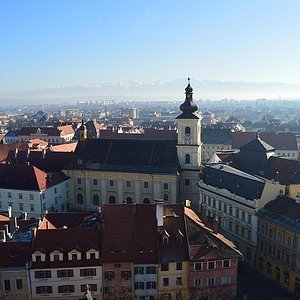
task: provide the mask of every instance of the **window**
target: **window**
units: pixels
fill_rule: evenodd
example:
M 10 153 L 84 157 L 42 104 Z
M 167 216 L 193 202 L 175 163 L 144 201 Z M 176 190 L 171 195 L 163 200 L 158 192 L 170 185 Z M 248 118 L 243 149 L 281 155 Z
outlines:
M 34 195 L 32 194 L 29 195 L 30 199 L 30 200 L 34 200 Z
M 163 197 L 163 199 L 166 203 L 169 199 L 168 194 L 164 194 Z
M 127 205 L 128 204 L 132 204 L 133 202 L 133 201 L 132 197 L 127 197 L 126 200 Z
M 121 272 L 121 276 L 123 279 L 128 280 L 130 277 L 131 279 L 131 272 L 128 270 L 124 270 L 122 271 Z
M 131 181 L 127 181 L 126 184 L 126 185 L 129 189 L 131 186 Z
M 22 211 L 23 211 L 23 203 L 19 203 L 19 210 Z
M 16 286 L 18 290 L 22 290 L 23 288 L 23 284 L 22 279 L 16 279 Z
M 81 178 L 77 178 L 77 184 L 80 185 L 82 184 L 82 179 Z
M 6 292 L 10 292 L 11 290 L 11 285 L 10 280 L 4 280 L 4 288 Z
M 98 180 L 97 179 L 93 179 L 93 185 L 96 186 L 98 185 Z
M 218 208 L 221 212 L 222 208 L 222 202 L 220 200 L 218 203 Z
M 236 224 L 235 229 L 235 233 L 238 234 L 239 234 L 239 226 L 240 225 Z
M 169 188 L 168 183 L 164 183 L 163 185 L 163 189 L 166 190 L 170 189 Z
M 229 206 L 229 215 L 232 215 L 233 213 L 233 207 L 231 206 Z
M 104 288 L 104 294 L 110 296 L 113 294 L 113 288 L 111 286 L 107 286 L 105 287 Z
M 284 284 L 288 286 L 289 286 L 290 282 L 290 276 L 288 272 L 286 270 L 284 273 Z
M 222 279 L 221 283 L 222 281 L 222 285 L 226 285 L 230 284 L 230 277 L 228 276 L 223 276 Z
M 8 198 L 12 198 L 12 196 L 11 192 L 8 192 Z
M 148 182 L 144 182 L 144 189 L 148 189 L 149 187 L 149 183 Z
M 78 259 L 77 253 L 73 253 L 72 255 L 71 253 L 71 260 L 74 261 Z
M 181 286 L 183 284 L 182 277 L 176 277 L 176 284 L 177 286 Z
M 212 204 L 213 208 L 216 208 L 216 199 L 213 198 L 213 206 Z
M 271 263 L 268 262 L 267 265 L 267 272 L 270 276 L 272 273 L 272 267 Z
M 176 262 L 176 270 L 182 270 L 182 262 Z
M 73 270 L 69 269 L 66 269 L 62 270 L 57 270 L 57 277 L 60 278 L 70 277 L 74 277 Z
M 156 274 L 156 267 L 154 266 L 148 266 L 150 267 L 146 267 L 146 274 Z
M 112 271 L 105 271 L 105 279 L 112 280 L 114 277 L 114 272 Z
M 251 216 L 252 215 L 248 214 L 248 223 L 251 224 L 252 218 L 251 220 Z
M 97 291 L 97 284 L 90 284 L 86 285 L 88 284 L 85 284 L 81 285 L 81 292 L 85 292 L 87 289 L 87 285 L 90 291 L 95 291 L 93 292 Z
M 83 205 L 83 201 L 84 203 L 83 199 L 83 195 L 80 193 L 78 194 L 77 195 L 77 204 L 82 205 Z
M 185 185 L 188 186 L 190 185 L 190 179 L 185 179 Z
M 290 255 L 287 254 L 286 257 L 286 263 L 288 266 L 291 262 L 291 258 Z
M 236 218 L 239 218 L 239 209 L 236 208 Z
M 207 285 L 210 286 L 214 286 L 215 284 L 215 278 L 208 278 L 207 281 Z
M 194 282 L 194 286 L 197 287 L 201 286 L 201 279 L 195 279 Z
M 201 263 L 200 262 L 196 262 L 195 264 L 194 262 L 194 270 L 201 270 L 202 268 L 201 267 Z
M 134 286 L 135 290 L 142 289 L 144 289 L 144 282 L 135 282 Z
M 94 268 L 87 268 L 83 269 L 80 269 L 80 276 L 83 277 L 92 276 L 96 276 L 96 269 Z
M 94 196 L 93 194 L 93 199 L 92 199 L 94 207 L 95 206 L 99 206 L 100 202 L 100 200 L 99 196 L 95 194 Z
M 115 196 L 110 196 L 109 199 L 109 204 L 115 204 L 116 203 L 116 199 Z
M 143 201 L 144 204 L 150 204 L 150 199 L 148 198 L 144 198 Z
M 61 293 L 73 293 L 74 291 L 74 285 L 60 285 L 62 286 L 58 286 L 58 292 Z
M 23 197 L 22 193 L 19 193 L 18 197 L 19 195 L 19 199 L 23 199 Z
M 119 263 L 117 263 L 113 265 L 115 266 L 113 267 L 117 268 L 121 268 L 121 264 Z
M 230 260 L 224 260 L 223 263 L 223 268 L 229 268 L 230 266 Z
M 60 255 L 56 254 L 54 255 L 53 256 L 53 260 L 55 261 L 59 261 L 59 256 Z
M 190 135 L 191 129 L 190 131 L 190 127 L 185 127 L 185 135 Z
M 30 212 L 34 212 L 35 211 L 34 204 L 30 204 Z
M 163 278 L 163 286 L 169 286 L 169 278 Z
M 135 275 L 142 274 L 140 275 L 144 274 L 144 267 L 135 267 L 134 269 L 134 273 Z
M 57 191 L 57 188 L 54 188 L 54 192 L 56 195 Z
M 269 228 L 269 238 L 273 238 L 273 229 L 271 228 Z
M 109 180 L 109 186 L 112 187 L 114 186 L 114 180 Z
M 215 262 L 213 261 L 209 262 L 208 263 L 208 268 L 209 270 L 214 269 L 215 269 Z
M 185 157 L 185 164 L 190 164 L 190 154 L 186 154 Z
M 248 230 L 247 235 L 247 239 L 250 240 L 251 240 L 251 236 L 252 234 L 250 230 Z
M 39 294 L 51 294 L 52 292 L 52 286 L 37 286 L 36 289 L 36 293 Z
M 165 263 L 161 263 L 161 271 L 169 271 L 169 263 L 167 262 Z
M 51 271 L 49 270 L 45 270 L 41 271 L 35 271 L 35 278 L 51 278 Z
M 244 222 L 245 220 L 245 212 L 243 210 L 242 213 L 241 217 Z
M 156 289 L 156 282 L 147 282 L 146 285 L 146 289 Z

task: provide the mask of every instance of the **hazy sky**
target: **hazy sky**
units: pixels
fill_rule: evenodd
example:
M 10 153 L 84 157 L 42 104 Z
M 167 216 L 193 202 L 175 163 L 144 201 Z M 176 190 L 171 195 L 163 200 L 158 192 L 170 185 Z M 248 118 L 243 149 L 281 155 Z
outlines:
M 58 0 L 0 0 L 0 93 L 17 90 L 100 82 L 128 80 L 144 81 L 169 80 L 189 76 L 197 78 L 228 81 L 281 82 L 300 84 L 300 0 L 234 0 L 191 0 L 187 1 L 165 0 L 131 0 L 95 0 L 70 1 Z

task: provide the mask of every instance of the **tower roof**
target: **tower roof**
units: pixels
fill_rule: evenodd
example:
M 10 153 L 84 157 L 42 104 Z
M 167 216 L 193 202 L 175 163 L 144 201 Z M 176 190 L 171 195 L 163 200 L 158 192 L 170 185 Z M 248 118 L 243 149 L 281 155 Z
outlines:
M 188 84 L 185 90 L 186 97 L 184 102 L 180 105 L 180 109 L 182 112 L 183 113 L 176 118 L 177 119 L 199 119 L 199 117 L 196 112 L 198 110 L 198 106 L 194 103 L 193 98 L 193 89 L 190 84 L 190 78 L 188 78 Z
M 240 150 L 254 151 L 257 152 L 268 152 L 276 150 L 272 146 L 260 139 L 259 134 L 257 134 L 255 139 L 244 145 L 240 147 Z

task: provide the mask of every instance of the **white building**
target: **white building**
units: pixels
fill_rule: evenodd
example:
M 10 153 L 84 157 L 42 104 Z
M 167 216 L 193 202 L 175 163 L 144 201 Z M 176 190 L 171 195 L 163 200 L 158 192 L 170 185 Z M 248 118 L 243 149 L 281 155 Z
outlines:
M 253 263 L 255 259 L 254 252 L 257 245 L 257 227 L 258 219 L 256 214 L 260 208 L 283 192 L 284 186 L 277 182 L 268 180 L 260 177 L 254 176 L 223 164 L 216 164 L 212 165 L 207 165 L 202 172 L 198 185 L 200 193 L 199 204 L 199 209 L 205 214 L 211 217 L 217 217 L 223 234 L 228 238 L 233 241 L 243 254 L 246 261 Z
M 0 164 L 0 210 L 7 211 L 10 206 L 14 216 L 18 216 L 24 212 L 27 212 L 29 217 L 33 217 L 37 218 L 41 216 L 45 210 L 56 211 L 66 210 L 68 205 L 69 195 L 69 178 L 62 173 L 47 174 L 34 166 L 30 165 L 14 165 L 6 163 L 8 164 Z

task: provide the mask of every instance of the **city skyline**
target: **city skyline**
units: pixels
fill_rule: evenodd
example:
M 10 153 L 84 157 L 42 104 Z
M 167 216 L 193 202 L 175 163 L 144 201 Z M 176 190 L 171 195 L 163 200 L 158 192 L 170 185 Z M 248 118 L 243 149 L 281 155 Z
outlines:
M 94 86 L 105 83 L 125 82 L 132 81 L 140 83 L 166 82 L 189 76 L 204 81 L 248 83 L 280 83 L 293 85 L 293 92 L 283 89 L 276 89 L 271 93 L 260 93 L 259 89 L 250 92 L 248 98 L 259 97 L 299 97 L 300 73 L 299 69 L 300 53 L 299 31 L 300 21 L 297 15 L 300 5 L 298 1 L 266 1 L 245 2 L 229 1 L 191 1 L 187 2 L 177 1 L 49 1 L 45 2 L 31 1 L 18 1 L 3 2 L 0 14 L 1 37 L 0 54 L 1 59 L 0 78 L 0 97 L 19 96 L 24 98 L 29 91 L 46 91 L 63 87 Z M 223 96 L 246 99 L 245 95 L 232 92 Z M 199 92 L 199 97 L 217 98 L 222 96 Z M 132 91 L 131 96 L 146 96 L 136 94 Z M 155 95 L 172 97 L 175 95 Z

